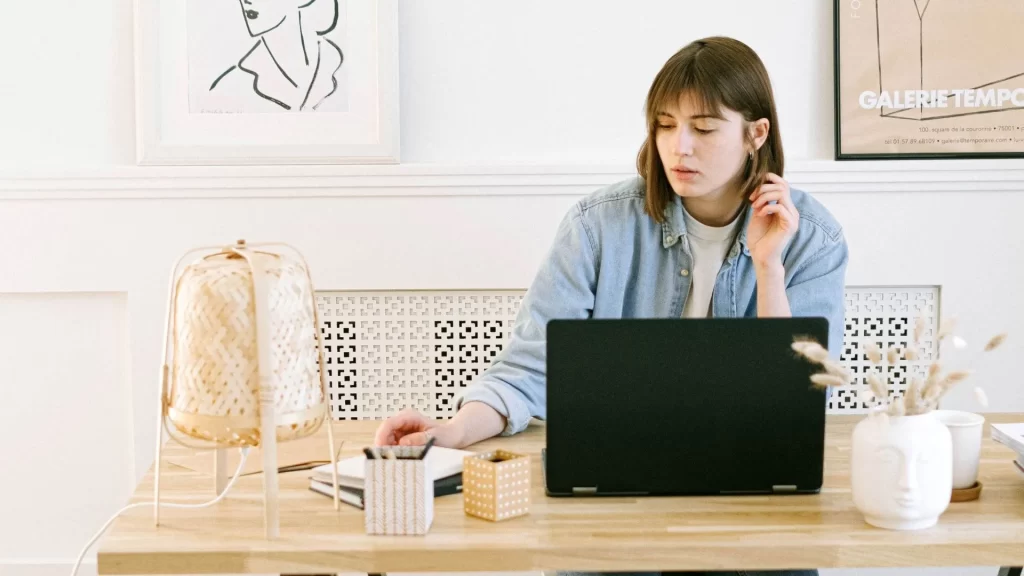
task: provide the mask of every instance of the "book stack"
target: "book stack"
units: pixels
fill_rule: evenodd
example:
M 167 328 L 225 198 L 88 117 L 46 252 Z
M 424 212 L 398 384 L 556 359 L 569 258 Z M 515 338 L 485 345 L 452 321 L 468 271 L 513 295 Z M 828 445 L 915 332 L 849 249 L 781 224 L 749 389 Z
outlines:
M 1007 424 L 992 424 L 991 429 L 992 439 L 1012 449 L 1017 454 L 1014 463 L 1018 470 L 1024 476 L 1024 423 L 1009 423 Z
M 434 480 L 434 497 L 462 493 L 462 474 L 464 458 L 474 452 L 438 447 L 433 447 L 425 457 Z M 342 459 L 337 462 L 339 493 L 339 500 L 361 509 L 365 508 L 363 502 L 365 479 L 365 465 L 367 458 L 364 454 Z M 310 480 L 310 490 L 332 498 L 333 483 L 330 464 L 313 468 Z M 387 448 L 374 449 L 386 452 Z

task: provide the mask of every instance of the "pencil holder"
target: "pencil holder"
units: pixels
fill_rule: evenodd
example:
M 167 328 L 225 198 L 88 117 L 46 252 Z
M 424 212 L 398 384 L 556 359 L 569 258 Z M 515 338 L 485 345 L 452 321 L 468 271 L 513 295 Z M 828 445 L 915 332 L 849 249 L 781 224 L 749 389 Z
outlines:
M 497 450 L 465 457 L 463 477 L 464 513 L 492 521 L 500 521 L 528 514 L 530 507 L 530 461 L 528 456 L 501 450 Z
M 426 460 L 413 458 L 418 454 L 419 447 L 393 447 L 397 459 L 368 459 L 365 464 L 364 501 L 365 533 L 379 535 L 425 535 L 432 525 L 433 517 L 434 486 Z

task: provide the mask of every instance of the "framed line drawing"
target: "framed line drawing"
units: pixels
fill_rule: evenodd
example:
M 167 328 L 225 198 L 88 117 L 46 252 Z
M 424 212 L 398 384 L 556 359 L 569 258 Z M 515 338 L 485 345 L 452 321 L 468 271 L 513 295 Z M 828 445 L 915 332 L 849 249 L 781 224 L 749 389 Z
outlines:
M 834 0 L 836 159 L 1024 158 L 1024 61 L 1021 56 L 1020 32 L 1024 29 L 1024 1 L 1007 0 Z
M 399 163 L 399 101 L 397 0 L 136 0 L 136 162 L 146 165 L 358 164 Z

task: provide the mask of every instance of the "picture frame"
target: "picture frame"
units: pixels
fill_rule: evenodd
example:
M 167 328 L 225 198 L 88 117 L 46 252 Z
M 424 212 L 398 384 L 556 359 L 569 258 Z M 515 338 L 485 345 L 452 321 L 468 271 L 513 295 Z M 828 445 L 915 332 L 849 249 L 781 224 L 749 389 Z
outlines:
M 136 77 L 136 163 L 143 165 L 362 164 L 392 164 L 400 162 L 400 152 L 397 0 L 295 0 L 288 2 L 257 0 L 135 0 Z
M 834 60 L 835 160 L 1024 158 L 1024 65 L 1020 60 L 1016 39 L 1024 25 L 1024 4 L 1013 0 L 994 0 L 983 3 L 945 2 L 930 0 L 834 0 Z

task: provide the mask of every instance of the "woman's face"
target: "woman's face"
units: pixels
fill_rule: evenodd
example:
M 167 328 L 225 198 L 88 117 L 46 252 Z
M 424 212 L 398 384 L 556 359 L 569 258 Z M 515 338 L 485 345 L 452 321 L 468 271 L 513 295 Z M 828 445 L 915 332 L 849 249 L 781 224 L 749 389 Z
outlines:
M 301 0 L 239 0 L 245 20 L 251 36 L 257 37 L 278 26 L 288 17 L 296 14 L 300 4 L 308 3 Z
M 745 137 L 747 123 L 739 112 L 725 109 L 716 112 L 702 111 L 691 98 L 683 94 L 674 105 L 671 101 L 657 111 L 656 142 L 659 156 L 664 166 L 667 178 L 674 192 L 681 197 L 705 197 L 710 200 L 729 194 L 749 157 L 750 148 Z

